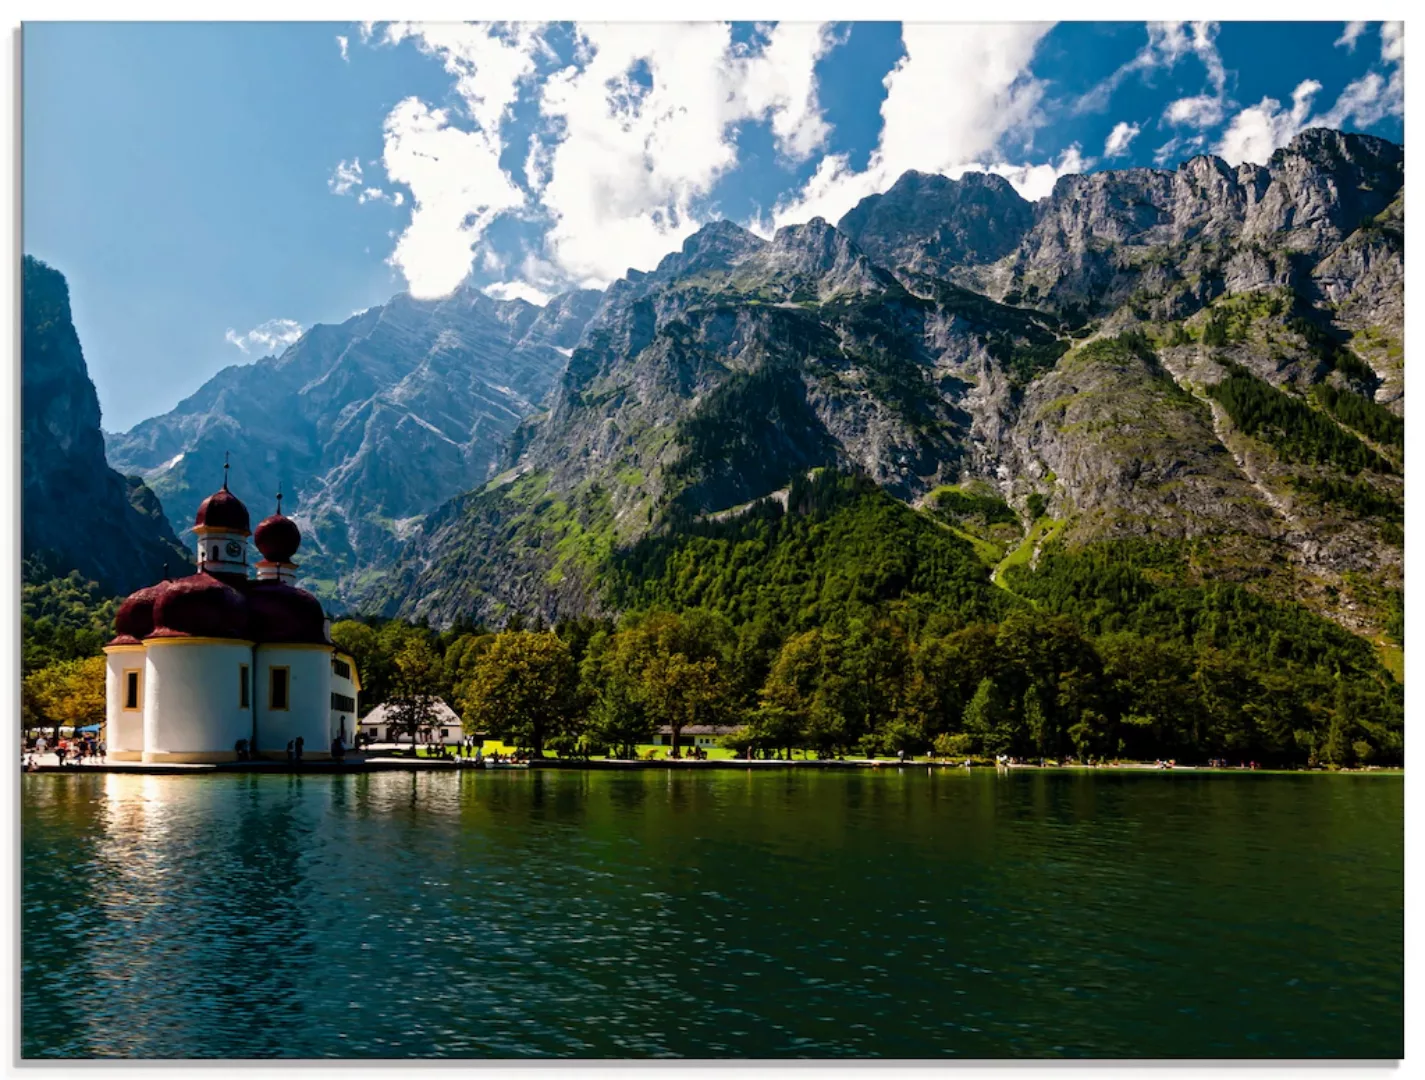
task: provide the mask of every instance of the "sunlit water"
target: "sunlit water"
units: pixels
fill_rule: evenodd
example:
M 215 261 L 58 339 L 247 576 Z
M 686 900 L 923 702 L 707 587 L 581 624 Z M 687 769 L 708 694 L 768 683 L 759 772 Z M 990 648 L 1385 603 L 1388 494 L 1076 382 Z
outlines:
M 1400 1056 L 1403 1052 L 1403 783 L 1398 777 L 945 772 L 534 772 L 268 776 L 29 775 L 23 778 L 22 1052 L 26 1056 L 218 1057 L 609 1057 Z

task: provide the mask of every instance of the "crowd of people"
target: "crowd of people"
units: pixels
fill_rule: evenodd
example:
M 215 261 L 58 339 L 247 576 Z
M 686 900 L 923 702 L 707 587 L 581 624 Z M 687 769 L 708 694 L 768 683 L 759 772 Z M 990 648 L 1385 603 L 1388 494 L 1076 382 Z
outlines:
M 22 760 L 27 771 L 38 769 L 40 758 L 53 749 L 60 767 L 75 767 L 89 763 L 105 764 L 107 749 L 105 742 L 95 733 L 82 732 L 70 737 L 59 736 L 52 743 L 44 734 L 22 741 Z

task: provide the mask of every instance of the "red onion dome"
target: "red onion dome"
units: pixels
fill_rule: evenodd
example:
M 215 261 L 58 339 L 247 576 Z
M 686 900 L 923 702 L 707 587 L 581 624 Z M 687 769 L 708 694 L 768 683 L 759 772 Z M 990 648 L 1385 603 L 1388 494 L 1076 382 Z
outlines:
M 329 644 L 326 633 L 326 616 L 319 600 L 308 591 L 281 582 L 268 580 L 254 582 L 248 587 L 247 596 L 254 640 L 267 643 L 292 643 Z
M 169 583 L 165 581 L 138 590 L 125 599 L 120 606 L 115 617 L 116 636 L 109 645 L 136 644 L 154 631 L 154 605 Z
M 248 639 L 250 631 L 248 603 L 242 592 L 212 575 L 201 572 L 167 584 L 153 606 L 153 631 L 150 637 L 211 637 Z
M 247 507 L 225 487 L 206 498 L 199 506 L 195 520 L 195 527 L 204 527 L 236 531 L 248 535 L 250 527 Z
M 301 539 L 300 530 L 294 521 L 278 512 L 264 520 L 258 525 L 254 535 L 254 543 L 266 560 L 277 563 L 288 563 L 300 545 Z

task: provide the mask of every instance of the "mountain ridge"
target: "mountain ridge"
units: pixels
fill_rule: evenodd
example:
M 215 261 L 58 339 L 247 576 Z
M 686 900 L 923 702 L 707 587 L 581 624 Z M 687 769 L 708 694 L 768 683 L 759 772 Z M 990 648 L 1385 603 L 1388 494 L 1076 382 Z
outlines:
M 920 504 L 944 487 L 985 484 L 1018 516 L 1026 540 L 1041 519 L 1055 522 L 1054 542 L 1080 545 L 1123 534 L 1214 540 L 1204 572 L 1292 596 L 1360 633 L 1377 634 L 1385 616 L 1378 596 L 1398 586 L 1403 562 L 1389 522 L 1359 518 L 1343 505 L 1397 505 L 1404 452 L 1391 446 L 1380 467 L 1346 478 L 1322 442 L 1310 460 L 1288 460 L 1275 429 L 1256 426 L 1235 397 L 1225 405 L 1212 391 L 1239 367 L 1268 406 L 1300 420 L 1275 394 L 1358 443 L 1366 437 L 1318 403 L 1322 386 L 1387 413 L 1403 411 L 1399 322 L 1404 247 L 1390 229 L 1402 219 L 1403 154 L 1386 140 L 1308 130 L 1262 166 L 1231 167 L 1203 156 L 1170 170 L 1130 170 L 1063 178 L 1028 219 L 986 214 L 988 203 L 1020 199 L 999 181 L 906 177 L 846 215 L 859 239 L 818 219 L 762 239 L 723 221 L 702 229 L 649 273 L 631 273 L 607 289 L 540 417 L 518 430 L 495 481 L 430 515 L 389 576 L 364 595 L 365 604 L 440 623 L 519 610 L 550 618 L 599 610 L 598 568 L 619 545 L 782 489 L 792 474 L 822 467 L 860 471 L 903 500 Z M 942 266 L 947 250 L 971 253 Z
M 153 492 L 138 479 L 110 468 L 105 456 L 99 402 L 72 319 L 68 285 L 62 273 L 28 254 L 22 260 L 21 436 L 22 555 L 26 580 L 62 576 L 74 569 L 112 594 L 123 594 L 158 580 L 165 571 L 181 576 L 193 557 L 177 538 Z

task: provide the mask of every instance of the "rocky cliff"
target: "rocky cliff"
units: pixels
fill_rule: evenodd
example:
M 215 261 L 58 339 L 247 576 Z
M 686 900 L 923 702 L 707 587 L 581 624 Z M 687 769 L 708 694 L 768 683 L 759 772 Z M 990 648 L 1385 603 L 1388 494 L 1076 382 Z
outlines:
M 68 287 L 62 273 L 27 255 L 23 260 L 21 424 L 22 553 L 31 576 L 57 576 L 76 570 L 111 594 L 124 594 L 160 579 L 166 564 L 173 575 L 183 574 L 193 555 L 178 541 L 155 496 L 137 477 L 120 475 L 106 463 L 98 400 L 71 317 Z
M 389 560 L 429 511 L 486 480 L 501 446 L 520 420 L 540 408 L 601 295 L 587 291 L 565 294 L 542 309 L 523 301 L 496 301 L 473 289 L 461 289 L 445 300 L 424 303 L 403 295 L 337 325 L 316 325 L 280 355 L 223 370 L 170 412 L 109 438 L 109 455 L 122 468 L 143 475 L 172 513 L 186 514 L 221 481 L 224 451 L 231 451 L 233 487 L 266 513 L 265 500 L 282 486 L 289 511 L 303 528 L 303 580 L 326 598 L 339 600 L 369 568 Z
M 1376 635 L 1403 574 L 1402 148 L 1378 139 L 1313 129 L 1258 168 L 1199 156 L 1171 171 L 1139 169 L 1062 178 L 1049 198 L 1030 205 L 999 179 L 971 174 L 956 181 L 910 173 L 832 226 L 818 219 L 763 240 L 725 222 L 708 226 L 648 274 L 631 273 L 608 289 L 561 375 L 548 412 L 517 430 L 500 476 L 433 513 L 391 574 L 364 593 L 367 604 L 445 622 L 466 614 L 498 622 L 511 608 L 551 617 L 600 607 L 600 566 L 631 539 L 703 516 L 729 513 L 817 466 L 861 471 L 901 499 L 930 509 L 949 492 L 987 492 L 1019 521 L 1015 535 L 976 536 L 983 559 L 995 568 L 1035 561 L 1042 548 L 1132 535 L 1188 546 L 1194 574 L 1296 598 L 1356 631 Z

